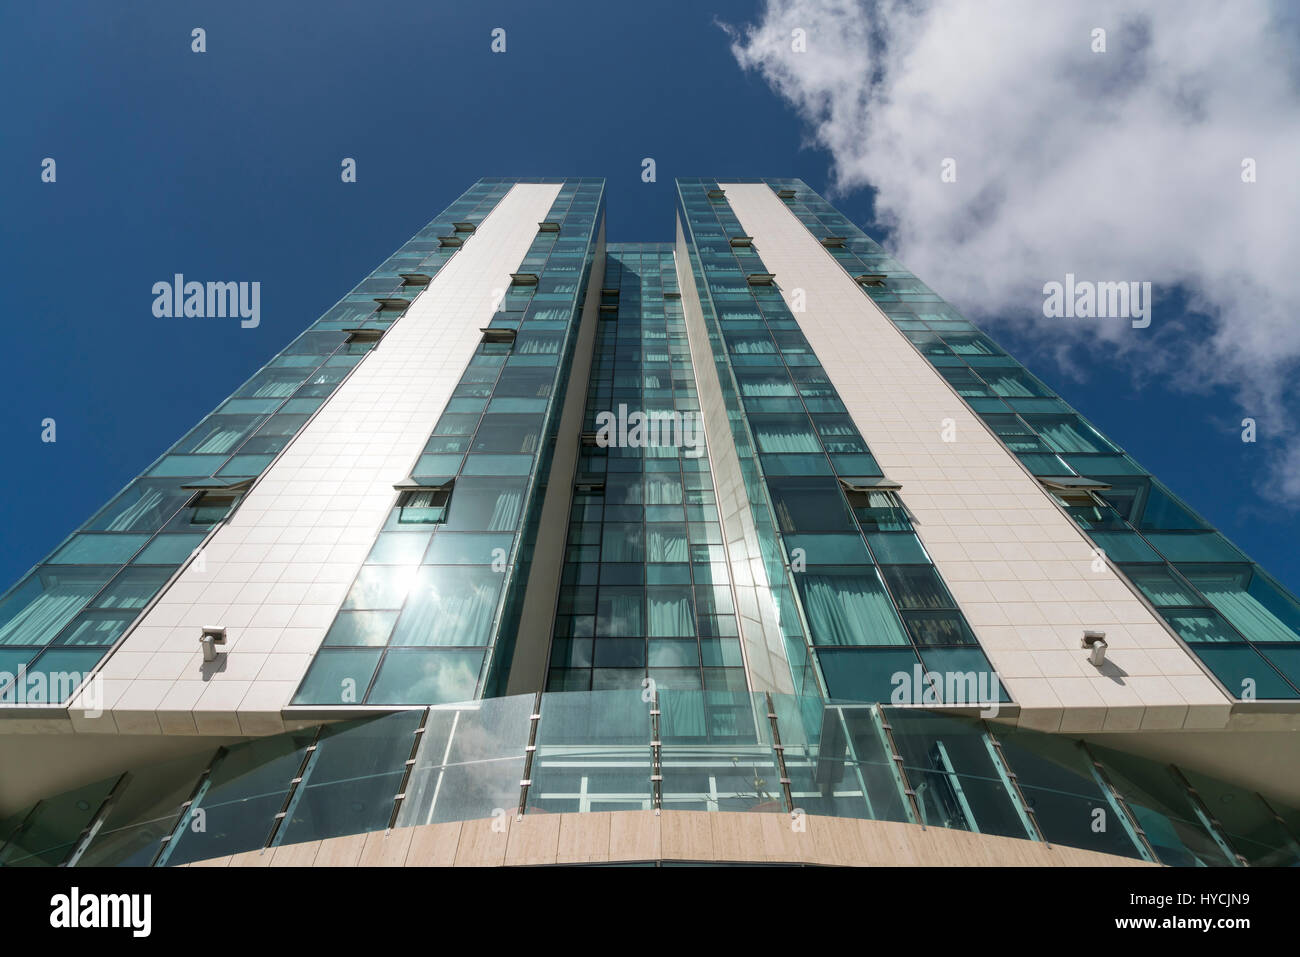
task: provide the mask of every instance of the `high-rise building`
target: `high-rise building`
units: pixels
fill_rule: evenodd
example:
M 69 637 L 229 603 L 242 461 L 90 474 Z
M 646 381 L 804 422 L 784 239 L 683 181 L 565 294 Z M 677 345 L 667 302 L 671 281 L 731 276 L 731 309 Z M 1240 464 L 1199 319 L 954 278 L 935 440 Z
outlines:
M 1300 604 L 1131 457 L 799 180 L 678 180 L 675 242 L 606 243 L 603 180 L 481 179 L 184 436 L 0 599 L 0 865 L 678 862 L 1300 865 Z

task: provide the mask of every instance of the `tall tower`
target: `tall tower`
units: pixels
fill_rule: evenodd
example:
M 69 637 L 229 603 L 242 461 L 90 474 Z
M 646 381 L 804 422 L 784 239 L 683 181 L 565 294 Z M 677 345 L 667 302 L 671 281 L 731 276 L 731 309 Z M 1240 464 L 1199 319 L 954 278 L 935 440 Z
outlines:
M 799 180 L 678 180 L 674 242 L 606 243 L 603 180 L 481 180 L 398 250 L 0 599 L 0 768 L 0 815 L 0 864 L 367 863 L 539 863 L 682 860 L 829 863 L 1151 863 L 1226 866 L 1299 863 L 1300 608 L 1293 597 L 1103 434 Z

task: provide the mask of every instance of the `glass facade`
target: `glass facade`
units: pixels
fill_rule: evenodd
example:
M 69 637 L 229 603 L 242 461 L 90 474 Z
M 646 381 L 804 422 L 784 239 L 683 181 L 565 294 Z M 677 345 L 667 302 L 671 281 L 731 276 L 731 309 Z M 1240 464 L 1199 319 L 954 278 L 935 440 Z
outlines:
M 565 180 L 546 218 L 556 229 L 539 230 L 413 469 L 293 700 L 296 705 L 433 704 L 492 694 L 508 675 L 512 639 L 530 563 L 530 555 L 595 252 L 594 246 L 603 213 L 603 180 Z
M 513 183 L 480 181 L 393 254 L 154 463 L 0 599 L 0 683 L 0 704 L 56 704 L 66 701 L 158 593 L 233 508 L 248 485 L 264 472 L 392 323 L 460 247 L 446 241 L 485 219 Z
M 814 686 L 797 665 L 815 660 L 828 696 L 848 700 L 885 701 L 902 691 L 902 703 L 971 703 L 1010 700 L 911 525 L 903 496 L 888 482 L 783 298 L 715 181 L 679 179 L 680 215 L 723 394 L 772 589 L 794 666 L 796 686 L 806 692 Z
M 827 250 L 851 276 L 879 276 L 878 282 L 861 288 L 1027 468 L 1037 477 L 1094 480 L 1096 488 L 1058 497 L 1066 511 L 1143 594 L 1232 696 L 1241 699 L 1300 699 L 1300 602 L 1068 404 L 799 179 L 764 179 L 816 239 L 839 237 L 843 242 Z
M 658 689 L 651 695 L 632 689 L 501 697 L 401 711 L 381 717 L 310 727 L 136 770 L 39 802 L 0 824 L 0 866 L 163 866 L 395 827 L 530 814 L 661 809 L 811 814 L 908 823 L 1057 844 L 1160 863 L 1187 866 L 1300 866 L 1294 810 L 1271 804 L 1257 794 L 1182 768 L 1119 753 L 1069 737 L 1012 729 L 971 718 L 911 709 L 742 692 Z
M 0 866 L 164 866 L 391 828 L 514 815 L 660 809 L 809 814 L 912 824 L 1037 841 L 1179 866 L 1300 865 L 1300 812 L 1186 765 L 1167 765 L 1066 734 L 1039 733 L 974 716 L 987 703 L 1012 703 L 1013 671 L 999 678 L 920 537 L 905 488 L 885 474 L 716 179 L 677 180 L 677 243 L 604 243 L 604 180 L 481 179 L 340 301 L 0 599 L 0 705 L 64 703 L 237 507 L 250 487 L 517 183 L 547 183 L 558 191 L 500 296 L 476 346 L 453 358 L 444 409 L 410 429 L 410 469 L 355 524 L 350 558 L 329 571 L 336 592 L 300 621 L 285 607 L 271 614 L 299 644 L 243 682 L 264 693 L 272 725 L 293 730 L 126 771 L 0 817 Z M 1042 383 L 798 180 L 763 180 L 926 359 L 1224 685 L 1237 699 L 1282 699 L 1253 711 L 1284 714 L 1300 696 L 1300 603 Z M 537 673 L 511 676 L 520 632 L 543 639 L 517 657 Z M 574 357 L 591 333 L 589 370 Z M 18 691 L 35 674 L 44 697 Z M 227 662 L 250 662 L 236 643 Z
M 640 687 L 647 676 L 664 688 L 745 691 L 746 683 L 730 579 L 677 283 L 672 246 L 665 244 L 609 244 L 583 428 L 588 439 L 580 454 L 546 687 L 551 690 L 606 690 Z

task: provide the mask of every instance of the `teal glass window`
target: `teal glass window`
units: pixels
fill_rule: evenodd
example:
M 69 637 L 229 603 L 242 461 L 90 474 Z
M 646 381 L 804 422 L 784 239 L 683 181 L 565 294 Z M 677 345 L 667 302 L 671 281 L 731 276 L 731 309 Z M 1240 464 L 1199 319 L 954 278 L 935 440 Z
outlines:
M 607 522 L 604 526 L 602 535 L 600 557 L 601 563 L 624 562 L 644 562 L 646 558 L 644 528 L 641 524 Z M 674 552 L 668 551 L 669 543 L 667 539 L 668 532 L 659 532 L 657 540 L 665 560 L 681 560 L 667 557 Z
M 1179 570 L 1243 636 L 1251 641 L 1272 642 L 1300 642 L 1300 609 L 1293 600 L 1270 582 L 1254 571 L 1253 566 L 1185 566 Z
M 1121 569 L 1155 606 L 1193 606 L 1201 604 L 1201 599 L 1167 567 L 1158 565 L 1122 565 Z
M 172 569 L 166 568 L 129 566 L 117 575 L 113 580 L 94 600 L 91 607 L 102 608 L 117 608 L 137 610 L 144 607 L 173 574 Z
M 1129 562 L 1160 562 L 1160 556 L 1140 537 L 1136 533 L 1129 531 L 1092 531 L 1090 534 L 1093 540 L 1106 554 L 1111 560 L 1118 563 Z
M 163 527 L 167 520 L 190 500 L 192 493 L 180 490 L 173 482 L 141 479 L 134 482 L 107 506 L 98 513 L 85 527 L 89 530 L 120 532 L 141 532 L 154 531 Z
M 642 588 L 621 586 L 607 587 L 602 586 L 599 590 L 596 625 L 597 637 L 628 637 L 645 635 L 645 593 Z
M 439 454 L 425 454 L 420 456 L 413 471 L 414 475 L 422 478 L 427 477 L 452 477 L 459 471 L 464 456 L 457 454 L 437 453 Z
M 1113 453 L 1119 451 L 1093 429 L 1076 416 L 1064 415 L 1041 415 L 1029 414 L 1024 416 L 1024 420 L 1031 425 L 1054 452 L 1076 453 L 1081 452 L 1104 452 Z
M 822 448 L 811 422 L 806 415 L 751 415 L 750 424 L 760 451 L 766 453 L 792 453 L 821 452 Z
M 748 397 L 796 396 L 797 392 L 787 373 L 779 371 L 737 371 L 736 376 L 742 395 Z
M 427 549 L 431 536 L 426 532 L 384 532 L 379 534 L 366 560 L 368 565 L 411 565 L 418 564 Z
M 1171 530 L 1202 529 L 1207 526 L 1198 519 L 1169 492 L 1157 483 L 1152 482 L 1148 488 L 1146 501 L 1138 525 L 1139 529 Z
M 1170 562 L 1245 562 L 1247 558 L 1220 534 L 1213 531 L 1169 532 L 1161 531 L 1144 532 L 1144 538 Z
M 147 565 L 178 565 L 185 561 L 203 541 L 205 534 L 165 534 L 156 536 L 140 553 L 134 560 L 134 564 Z
M 397 611 L 340 611 L 325 638 L 324 646 L 365 646 L 380 647 L 385 646 L 398 615 Z
M 382 653 L 378 647 L 360 650 L 326 647 L 318 651 L 293 701 L 294 704 L 350 705 L 362 703 Z
M 84 681 L 103 656 L 103 648 L 54 647 L 44 650 L 27 664 L 26 704 L 54 704 L 67 700 Z M 14 703 L 13 695 L 17 688 L 16 682 L 0 692 L 0 703 Z
M 1300 699 L 1300 692 L 1293 688 L 1276 672 L 1256 649 L 1246 644 L 1196 645 L 1196 654 L 1211 670 L 1229 692 L 1237 697 L 1261 700 L 1272 699 Z
M 869 567 L 812 566 L 808 571 L 797 574 L 795 578 L 814 645 L 906 645 L 908 640 L 877 571 Z
M 74 536 L 71 541 L 52 556 L 49 560 L 51 564 L 119 565 L 128 562 L 134 554 L 144 546 L 150 536 L 143 534 L 111 533 L 88 534 L 82 533 Z
M 103 647 L 111 646 L 126 629 L 136 616 L 136 611 L 95 610 L 84 612 L 75 618 L 72 623 L 61 632 L 56 642 L 58 647 L 80 646 Z
M 801 562 L 806 565 L 844 565 L 871 564 L 871 558 L 861 536 L 857 534 L 841 533 L 789 535 L 784 537 L 787 553 L 792 563 Z
M 1164 612 L 1164 616 L 1185 641 L 1194 643 L 1207 642 L 1237 642 L 1242 639 L 1228 624 L 1224 618 L 1213 610 L 1190 609 L 1192 610 L 1169 610 Z
M 891 564 L 927 563 L 931 560 L 914 532 L 867 532 L 866 538 L 877 561 L 880 565 Z
M 829 477 L 774 478 L 767 481 L 778 524 L 782 532 L 829 531 L 854 528 L 854 524 L 837 480 Z
M 504 477 L 465 477 L 457 480 L 454 498 L 449 508 L 445 528 L 451 531 L 513 531 L 517 529 L 522 513 L 523 501 L 527 480 L 522 478 Z
M 0 647 L 8 645 L 43 645 L 52 640 L 58 633 L 100 589 L 113 573 L 113 568 L 58 568 L 43 566 L 8 594 L 0 605 Z
M 1011 397 L 1024 397 L 1047 396 L 1051 393 L 1038 380 L 1023 369 L 1016 365 L 988 367 L 981 363 L 977 371 L 995 395 Z
M 826 681 L 829 698 L 836 701 L 865 702 L 889 701 L 898 684 L 894 676 L 903 675 L 911 682 L 915 668 L 921 665 L 910 644 L 905 647 L 839 648 L 817 648 L 817 657 Z
M 868 532 L 903 531 L 911 529 L 911 525 L 901 501 L 892 491 L 877 491 L 859 492 L 855 491 L 848 493 L 849 501 L 861 527 Z
M 480 452 L 523 453 L 530 455 L 537 451 L 542 423 L 541 417 L 533 415 L 495 413 L 484 416 L 473 438 L 472 451 Z
M 425 564 L 436 565 L 477 564 L 497 566 L 504 569 L 509 560 L 514 539 L 512 535 L 505 533 L 458 533 L 443 531 L 436 535 L 424 559 Z
M 360 570 L 343 604 L 343 609 L 400 609 L 416 577 L 417 569 L 412 567 L 364 565 Z
M 373 704 L 435 704 L 464 701 L 474 698 L 484 655 L 483 651 L 475 651 L 435 648 L 393 648 L 386 653 L 366 703 Z
M 1003 441 L 1011 451 L 1019 453 L 1033 453 L 1047 451 L 1047 446 L 1035 434 L 1023 420 L 1012 414 L 984 414 L 983 419 Z
M 463 565 L 459 566 L 422 566 L 411 586 L 409 595 L 392 637 L 392 645 L 421 646 L 481 646 L 490 643 L 493 623 L 505 575 L 489 566 Z
M 450 499 L 450 488 L 444 486 L 439 488 L 420 489 L 404 491 L 399 495 L 397 522 L 398 526 L 407 525 L 412 526 L 440 524 L 446 520 L 448 506 Z
M 465 460 L 462 474 L 466 476 L 514 476 L 527 475 L 531 471 L 533 460 L 532 455 L 476 454 L 471 454 Z

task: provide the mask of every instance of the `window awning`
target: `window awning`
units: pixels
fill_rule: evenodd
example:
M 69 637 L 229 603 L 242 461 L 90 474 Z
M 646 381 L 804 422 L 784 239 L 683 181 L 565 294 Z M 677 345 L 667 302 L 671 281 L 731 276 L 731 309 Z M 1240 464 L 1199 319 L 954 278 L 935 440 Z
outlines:
M 250 477 L 233 479 L 223 479 L 214 477 L 193 480 L 179 486 L 184 491 L 195 491 L 235 493 L 245 491 L 253 484 L 254 479 Z
M 1112 489 L 1112 485 L 1098 480 L 1081 476 L 1058 476 L 1054 477 L 1039 477 L 1040 483 L 1046 488 L 1052 491 L 1062 492 L 1081 491 L 1100 491 Z
M 450 491 L 454 481 L 454 477 L 440 476 L 420 476 L 413 473 L 401 482 L 394 484 L 393 488 L 398 492 L 419 491 Z
M 840 477 L 839 482 L 844 491 L 862 493 L 874 491 L 897 491 L 902 488 L 901 484 L 884 477 L 855 476 L 851 478 Z

